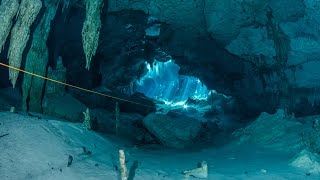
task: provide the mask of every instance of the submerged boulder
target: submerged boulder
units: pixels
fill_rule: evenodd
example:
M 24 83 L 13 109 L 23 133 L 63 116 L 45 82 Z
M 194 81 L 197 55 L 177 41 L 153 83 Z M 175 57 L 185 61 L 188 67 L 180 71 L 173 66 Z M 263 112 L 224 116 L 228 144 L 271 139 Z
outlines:
M 239 138 L 238 143 L 241 144 L 252 144 L 259 145 L 271 148 L 275 150 L 291 152 L 295 152 L 300 151 L 303 146 L 302 137 L 301 135 L 303 126 L 300 122 L 295 121 L 293 117 L 287 115 L 285 111 L 280 109 L 274 114 L 262 113 L 257 119 L 247 126 L 238 130 L 233 133 L 233 136 Z
M 118 131 L 116 131 L 116 118 L 114 113 L 106 110 L 104 109 L 98 108 L 96 109 L 92 109 L 91 113 L 93 122 L 94 123 L 93 130 L 104 133 L 109 134 L 116 134 L 121 137 L 142 143 L 153 143 L 153 140 L 154 141 L 150 135 L 143 126 L 142 123 L 143 116 L 139 114 L 135 113 L 126 113 L 120 112 L 119 117 Z
M 164 145 L 169 147 L 178 148 L 183 148 L 191 144 L 192 144 L 193 140 L 198 136 L 202 125 L 200 121 L 194 118 L 181 115 L 174 115 L 172 112 L 166 115 L 160 114 L 156 114 L 152 113 L 143 119 L 143 124 L 147 130 L 157 138 Z
M 320 117 L 318 116 L 314 116 L 310 117 L 306 117 L 304 118 L 306 122 L 310 121 L 311 118 L 312 125 L 309 124 L 309 125 L 305 130 L 303 133 L 303 137 L 304 143 L 309 149 L 310 151 L 315 153 L 320 154 Z
M 68 94 L 63 95 L 65 96 L 48 97 L 44 98 L 43 103 L 43 112 L 44 114 L 64 119 L 68 120 L 72 122 L 83 122 L 83 113 L 86 109 L 87 107 L 79 101 L 70 95 Z
M 319 174 L 320 172 L 320 159 L 319 155 L 312 153 L 306 150 L 302 150 L 294 159 L 290 164 L 291 166 L 303 169 L 308 171 L 308 173 Z

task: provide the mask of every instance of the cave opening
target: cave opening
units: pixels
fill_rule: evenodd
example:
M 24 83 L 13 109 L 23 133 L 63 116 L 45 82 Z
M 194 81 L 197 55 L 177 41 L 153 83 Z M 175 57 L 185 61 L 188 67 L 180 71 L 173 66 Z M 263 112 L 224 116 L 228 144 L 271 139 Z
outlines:
M 148 71 L 144 76 L 135 82 L 135 91 L 145 94 L 147 97 L 155 99 L 164 102 L 173 106 L 181 104 L 185 108 L 188 106 L 184 103 L 190 98 L 196 100 L 207 100 L 208 96 L 211 91 L 197 78 L 193 76 L 181 75 L 179 73 L 180 68 L 173 60 L 169 60 L 165 62 L 162 62 L 155 60 L 152 64 L 145 62 L 146 67 Z

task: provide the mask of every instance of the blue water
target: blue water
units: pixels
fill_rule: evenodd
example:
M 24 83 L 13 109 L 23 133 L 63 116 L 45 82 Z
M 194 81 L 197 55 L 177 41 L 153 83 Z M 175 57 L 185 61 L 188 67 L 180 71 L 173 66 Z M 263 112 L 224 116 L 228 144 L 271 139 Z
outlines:
M 179 71 L 180 67 L 171 60 L 164 62 L 159 62 L 155 60 L 153 64 L 146 63 L 147 68 L 149 72 L 136 83 L 136 91 L 144 94 L 149 97 L 154 99 L 172 102 L 178 102 L 185 101 L 189 98 L 200 99 L 205 99 L 208 97 L 209 91 L 207 88 L 199 79 L 192 76 L 179 75 Z

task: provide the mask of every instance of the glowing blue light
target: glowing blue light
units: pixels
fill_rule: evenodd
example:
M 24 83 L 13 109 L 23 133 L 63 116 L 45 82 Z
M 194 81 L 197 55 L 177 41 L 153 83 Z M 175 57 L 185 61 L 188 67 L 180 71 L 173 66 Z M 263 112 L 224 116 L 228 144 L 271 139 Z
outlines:
M 146 67 L 150 73 L 151 70 L 151 67 L 149 63 L 146 62 Z
M 182 102 L 181 107 L 184 107 L 184 103 L 188 98 L 201 99 L 205 99 L 209 96 L 209 92 L 207 88 L 203 85 L 199 79 L 191 76 L 179 75 L 179 66 L 174 63 L 174 61 L 170 60 L 166 62 L 160 62 L 155 60 L 152 65 L 146 62 L 146 67 L 148 72 L 140 81 L 136 83 L 136 87 L 135 91 L 142 93 L 151 98 L 155 98 L 164 102 L 171 103 L 171 105 Z

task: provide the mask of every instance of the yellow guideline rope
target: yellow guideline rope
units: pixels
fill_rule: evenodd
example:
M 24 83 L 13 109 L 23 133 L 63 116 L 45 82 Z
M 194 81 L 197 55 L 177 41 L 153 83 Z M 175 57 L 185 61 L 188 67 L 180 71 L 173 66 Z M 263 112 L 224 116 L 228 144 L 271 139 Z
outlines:
M 76 86 L 62 82 L 52 79 L 36 74 L 20 69 L 6 64 L 0 63 L 0 65 L 11 69 L 19 71 L 23 73 L 27 74 L 40 78 L 56 83 L 70 87 L 84 91 L 95 94 L 106 97 L 114 99 L 121 101 L 127 102 L 143 106 L 147 107 L 151 107 L 152 109 L 152 106 L 147 105 L 143 104 L 128 100 L 113 96 L 101 93 L 87 89 Z

